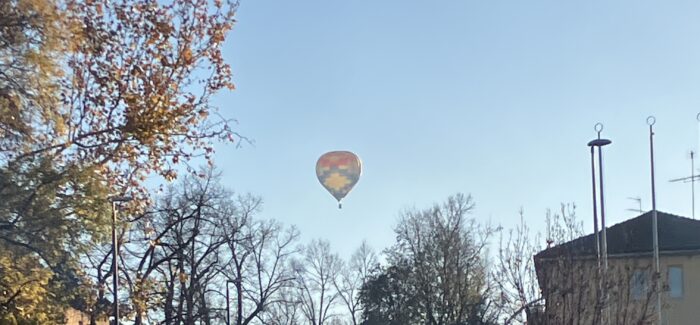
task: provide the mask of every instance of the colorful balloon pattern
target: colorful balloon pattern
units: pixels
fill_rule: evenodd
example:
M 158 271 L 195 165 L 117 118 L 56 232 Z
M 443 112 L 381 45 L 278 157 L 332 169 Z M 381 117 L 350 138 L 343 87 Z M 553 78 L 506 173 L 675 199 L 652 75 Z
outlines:
M 362 168 L 362 163 L 359 157 L 352 152 L 344 151 L 334 151 L 323 154 L 318 160 L 316 166 L 316 172 L 319 182 L 339 201 L 339 208 L 342 208 L 341 200 L 350 192 L 359 180 Z

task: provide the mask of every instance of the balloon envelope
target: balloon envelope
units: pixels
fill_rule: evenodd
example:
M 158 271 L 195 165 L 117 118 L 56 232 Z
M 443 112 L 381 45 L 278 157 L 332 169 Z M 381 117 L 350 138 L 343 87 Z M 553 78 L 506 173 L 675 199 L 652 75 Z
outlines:
M 320 182 L 339 202 L 350 192 L 361 176 L 362 163 L 358 156 L 351 152 L 345 151 L 333 151 L 322 155 L 318 160 L 316 166 L 316 173 Z

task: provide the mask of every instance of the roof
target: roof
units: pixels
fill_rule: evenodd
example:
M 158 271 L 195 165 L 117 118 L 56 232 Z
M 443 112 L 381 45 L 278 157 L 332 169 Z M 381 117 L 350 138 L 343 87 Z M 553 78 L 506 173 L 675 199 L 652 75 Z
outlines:
M 639 216 L 607 228 L 607 235 L 608 255 L 623 254 L 634 254 L 651 253 L 653 248 L 652 233 L 652 212 L 650 211 Z M 658 221 L 659 249 L 661 253 L 671 251 L 694 250 L 700 250 L 700 221 L 671 214 L 657 211 Z M 535 259 L 559 257 L 565 252 L 581 256 L 596 255 L 595 236 L 591 234 L 544 250 L 535 255 Z

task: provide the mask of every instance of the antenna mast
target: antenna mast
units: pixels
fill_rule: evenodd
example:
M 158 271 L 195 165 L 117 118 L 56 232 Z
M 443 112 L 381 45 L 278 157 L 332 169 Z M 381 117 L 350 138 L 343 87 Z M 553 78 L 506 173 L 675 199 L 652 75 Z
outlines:
M 691 175 L 687 177 L 672 179 L 669 181 L 673 183 L 678 182 L 686 183 L 689 182 L 691 183 L 691 194 L 692 218 L 695 219 L 695 210 L 696 212 L 695 203 L 695 183 L 697 179 L 700 179 L 700 175 L 696 175 L 695 172 L 694 161 L 697 155 L 696 151 L 690 150 L 691 171 Z M 700 143 L 700 112 L 696 115 L 696 119 L 698 122 L 698 140 Z M 696 150 L 700 149 L 700 147 L 696 149 Z
M 652 232 L 653 246 L 654 268 L 654 287 L 656 295 L 656 302 L 657 324 L 662 324 L 661 309 L 661 281 L 659 253 L 658 222 L 658 218 L 656 206 L 655 172 L 654 155 L 654 143 L 653 138 L 654 134 L 653 127 L 656 122 L 656 118 L 650 115 L 647 119 L 647 123 L 649 127 L 650 158 L 651 166 L 651 187 L 652 209 Z
M 676 182 L 691 183 L 691 192 L 692 214 L 692 218 L 695 219 L 695 183 L 698 178 L 700 178 L 700 175 L 695 175 L 694 158 L 695 160 L 696 154 L 694 151 L 690 151 L 691 169 L 691 176 L 681 178 L 671 179 L 670 182 L 674 183 Z

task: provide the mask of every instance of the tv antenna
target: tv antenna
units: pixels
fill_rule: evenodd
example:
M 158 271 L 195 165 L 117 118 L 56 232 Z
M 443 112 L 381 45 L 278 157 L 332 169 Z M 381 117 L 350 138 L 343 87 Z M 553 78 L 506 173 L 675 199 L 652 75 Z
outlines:
M 679 178 L 670 180 L 670 182 L 681 182 L 686 183 L 691 182 L 691 194 L 692 214 L 692 218 L 695 219 L 695 182 L 700 176 L 695 174 L 694 160 L 697 155 L 697 152 L 690 150 L 691 171 L 691 175 L 687 177 Z M 696 119 L 698 122 L 698 138 L 700 141 L 700 112 L 696 115 Z
M 691 163 L 691 175 L 687 177 L 673 179 L 669 181 L 673 183 L 678 182 L 687 183 L 691 183 L 691 192 L 692 212 L 692 216 L 695 220 L 695 184 L 696 180 L 700 179 L 700 175 L 696 175 L 695 172 L 694 161 L 697 155 L 695 151 L 690 151 L 689 155 Z
M 638 204 L 638 209 L 630 208 L 629 208 L 625 210 L 633 212 L 637 213 L 641 213 L 640 214 L 644 212 L 642 209 L 642 201 L 641 197 L 637 196 L 638 197 L 629 197 L 626 199 L 636 201 Z

